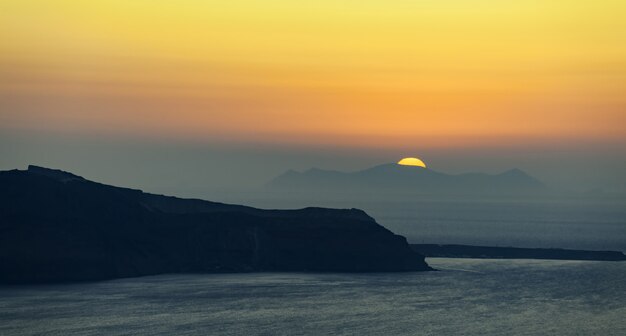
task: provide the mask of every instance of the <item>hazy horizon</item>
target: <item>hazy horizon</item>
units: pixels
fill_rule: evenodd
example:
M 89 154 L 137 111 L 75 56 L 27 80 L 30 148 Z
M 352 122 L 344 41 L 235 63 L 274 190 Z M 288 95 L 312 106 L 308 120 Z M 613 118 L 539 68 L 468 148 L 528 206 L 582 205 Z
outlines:
M 272 179 L 290 169 L 302 171 L 312 168 L 345 171 L 357 171 L 381 164 L 396 162 L 402 157 L 413 156 L 422 158 L 430 169 L 452 174 L 472 172 L 497 173 L 518 167 L 556 190 L 578 193 L 594 189 L 602 189 L 612 192 L 623 192 L 626 184 L 626 156 L 622 155 L 622 149 L 603 146 L 584 148 L 570 148 L 563 146 L 548 149 L 535 147 L 462 149 L 420 149 L 418 145 L 411 149 L 330 148 L 325 146 L 273 145 L 219 142 L 189 142 L 157 139 L 121 138 L 83 134 L 57 134 L 48 132 L 4 131 L 0 136 L 0 170 L 23 169 L 30 164 L 66 170 L 96 181 L 185 197 L 215 197 L 216 192 L 251 190 L 258 189 Z

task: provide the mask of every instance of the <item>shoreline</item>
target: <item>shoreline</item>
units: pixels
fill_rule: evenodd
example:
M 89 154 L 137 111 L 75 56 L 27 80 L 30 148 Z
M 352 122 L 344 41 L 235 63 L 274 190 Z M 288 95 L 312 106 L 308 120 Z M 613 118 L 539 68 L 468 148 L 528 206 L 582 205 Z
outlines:
M 412 249 L 428 258 L 461 258 L 484 259 L 536 259 L 559 260 L 622 261 L 626 261 L 626 255 L 620 251 L 602 251 L 580 250 L 552 248 L 530 248 L 508 247 L 479 246 L 452 244 L 410 244 Z

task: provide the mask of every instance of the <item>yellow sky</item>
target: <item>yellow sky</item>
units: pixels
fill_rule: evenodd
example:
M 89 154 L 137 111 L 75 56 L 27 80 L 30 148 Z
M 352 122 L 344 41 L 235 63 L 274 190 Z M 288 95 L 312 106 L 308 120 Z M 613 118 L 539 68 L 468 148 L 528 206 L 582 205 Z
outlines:
M 26 129 L 59 132 L 75 132 L 224 141 L 252 141 L 353 146 L 397 146 L 411 144 L 442 147 L 531 141 L 626 142 L 626 2 L 620 0 L 487 1 L 483 0 L 290 1 L 122 0 L 94 1 L 0 0 L 0 129 Z

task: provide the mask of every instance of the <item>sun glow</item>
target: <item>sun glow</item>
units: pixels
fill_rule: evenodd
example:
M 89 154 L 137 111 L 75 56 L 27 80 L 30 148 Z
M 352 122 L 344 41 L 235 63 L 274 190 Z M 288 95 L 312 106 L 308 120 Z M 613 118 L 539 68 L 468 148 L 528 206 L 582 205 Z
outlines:
M 453 0 L 437 1 L 377 0 L 318 1 L 256 0 L 132 0 L 84 1 L 76 0 L 0 0 L 0 135 L 8 129 L 99 134 L 110 137 L 122 136 L 211 142 L 284 144 L 328 147 L 389 148 L 401 153 L 412 149 L 405 145 L 419 143 L 420 149 L 510 146 L 531 142 L 552 146 L 556 143 L 626 142 L 626 19 L 626 0 L 577 1 L 573 0 L 528 1 Z
M 414 158 L 410 157 L 408 158 L 404 158 L 397 162 L 398 165 L 413 166 L 417 166 L 419 167 L 426 168 L 426 167 L 425 163 L 421 160 L 417 158 Z

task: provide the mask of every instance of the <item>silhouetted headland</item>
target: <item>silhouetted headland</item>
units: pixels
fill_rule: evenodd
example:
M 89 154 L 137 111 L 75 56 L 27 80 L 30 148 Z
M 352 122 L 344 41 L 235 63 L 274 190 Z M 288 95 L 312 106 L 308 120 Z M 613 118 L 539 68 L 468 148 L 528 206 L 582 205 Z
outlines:
M 498 247 L 459 245 L 416 244 L 411 244 L 411 247 L 417 252 L 428 257 L 459 258 L 478 258 L 501 259 L 543 259 L 566 260 L 585 260 L 608 261 L 622 261 L 626 260 L 626 255 L 619 251 L 594 251 L 545 248 L 530 248 Z
M 63 171 L 33 166 L 25 170 L 0 171 L 0 283 L 36 283 L 70 281 L 84 281 L 169 273 L 280 271 L 347 272 L 385 272 L 430 270 L 423 257 L 411 249 L 404 237 L 395 234 L 378 224 L 363 211 L 356 209 L 307 208 L 296 210 L 263 210 L 250 207 L 151 194 L 140 191 L 97 183 Z

